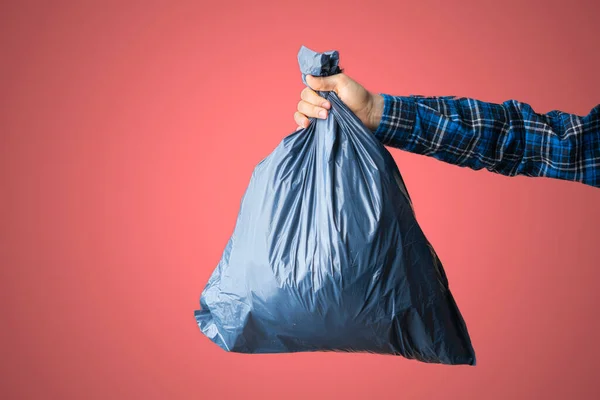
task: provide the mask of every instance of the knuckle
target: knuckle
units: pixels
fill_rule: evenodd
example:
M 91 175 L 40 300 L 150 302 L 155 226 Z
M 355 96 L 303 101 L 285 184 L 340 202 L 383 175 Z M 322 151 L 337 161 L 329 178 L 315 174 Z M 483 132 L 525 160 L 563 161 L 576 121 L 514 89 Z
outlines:
M 337 78 L 336 86 L 338 87 L 342 87 L 348 84 L 349 82 L 349 78 L 347 75 L 343 74 L 339 74 Z
M 303 100 L 307 100 L 310 95 L 310 89 L 307 87 L 301 91 L 301 97 Z
M 305 115 L 299 112 L 298 112 L 294 114 L 294 118 L 295 122 L 299 125 L 303 125 L 306 119 L 307 119 Z

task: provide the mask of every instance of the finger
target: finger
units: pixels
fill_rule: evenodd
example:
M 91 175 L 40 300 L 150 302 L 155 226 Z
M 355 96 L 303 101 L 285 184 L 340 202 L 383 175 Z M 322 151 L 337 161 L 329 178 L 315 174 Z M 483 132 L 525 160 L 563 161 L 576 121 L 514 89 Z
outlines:
M 301 99 L 311 104 L 316 106 L 320 106 L 326 109 L 330 109 L 330 103 L 310 88 L 308 86 L 302 90 L 301 95 Z
M 295 112 L 294 117 L 294 119 L 296 123 L 299 127 L 304 128 L 308 127 L 310 122 L 308 118 L 304 115 L 299 112 Z
M 303 129 L 303 127 L 302 126 L 298 126 L 295 130 L 296 131 Z
M 321 107 L 316 106 L 305 101 L 301 100 L 298 104 L 298 111 L 308 117 L 318 118 L 325 119 L 327 118 L 327 110 Z
M 335 91 L 337 94 L 337 90 L 341 83 L 343 78 L 342 74 L 336 74 L 331 76 L 323 77 L 317 77 L 310 75 L 306 75 L 306 81 L 309 87 L 316 91 Z

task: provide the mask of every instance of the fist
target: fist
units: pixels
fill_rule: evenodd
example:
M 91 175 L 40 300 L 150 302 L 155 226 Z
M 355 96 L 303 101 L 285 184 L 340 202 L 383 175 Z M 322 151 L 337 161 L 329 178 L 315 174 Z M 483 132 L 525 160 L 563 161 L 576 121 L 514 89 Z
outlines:
M 380 122 L 383 109 L 383 96 L 371 93 L 358 83 L 343 73 L 339 73 L 328 77 L 316 77 L 309 75 L 305 76 L 308 86 L 301 91 L 301 99 L 297 106 L 297 110 L 294 115 L 294 120 L 298 126 L 297 130 L 308 127 L 309 125 L 309 118 L 319 118 L 324 119 L 328 116 L 331 104 L 315 91 L 334 91 L 338 96 L 361 121 L 369 129 L 373 132 L 376 130 Z

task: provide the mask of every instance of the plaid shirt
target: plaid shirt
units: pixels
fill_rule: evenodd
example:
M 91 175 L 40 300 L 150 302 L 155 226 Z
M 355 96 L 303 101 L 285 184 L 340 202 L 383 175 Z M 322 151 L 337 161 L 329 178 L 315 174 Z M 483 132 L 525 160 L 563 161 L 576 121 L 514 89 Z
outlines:
M 600 188 L 600 104 L 593 108 L 588 115 L 583 117 L 555 110 L 545 114 L 537 114 L 529 105 L 512 100 L 499 104 L 488 103 L 464 97 L 444 96 L 429 97 L 418 95 L 396 96 L 380 93 L 384 98 L 384 108 L 381 121 L 374 135 L 384 144 L 411 152 L 430 156 L 449 163 L 478 170 L 484 168 L 494 172 L 509 176 L 519 175 L 548 177 L 579 182 Z

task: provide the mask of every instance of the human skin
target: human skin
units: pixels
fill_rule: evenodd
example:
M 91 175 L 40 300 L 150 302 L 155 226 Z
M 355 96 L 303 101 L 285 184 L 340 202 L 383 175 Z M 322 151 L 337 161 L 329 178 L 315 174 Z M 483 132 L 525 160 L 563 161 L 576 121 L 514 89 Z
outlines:
M 361 85 L 343 73 L 339 73 L 328 77 L 316 77 L 309 75 L 306 76 L 307 87 L 302 90 L 301 95 L 301 99 L 297 106 L 297 110 L 294 115 L 294 120 L 298 126 L 297 130 L 308 127 L 310 122 L 308 118 L 315 118 L 326 119 L 328 115 L 331 104 L 318 94 L 316 91 L 334 91 L 338 96 L 349 108 L 365 125 L 369 129 L 373 132 L 376 130 L 380 122 L 384 105 L 384 100 L 381 95 L 369 92 Z

